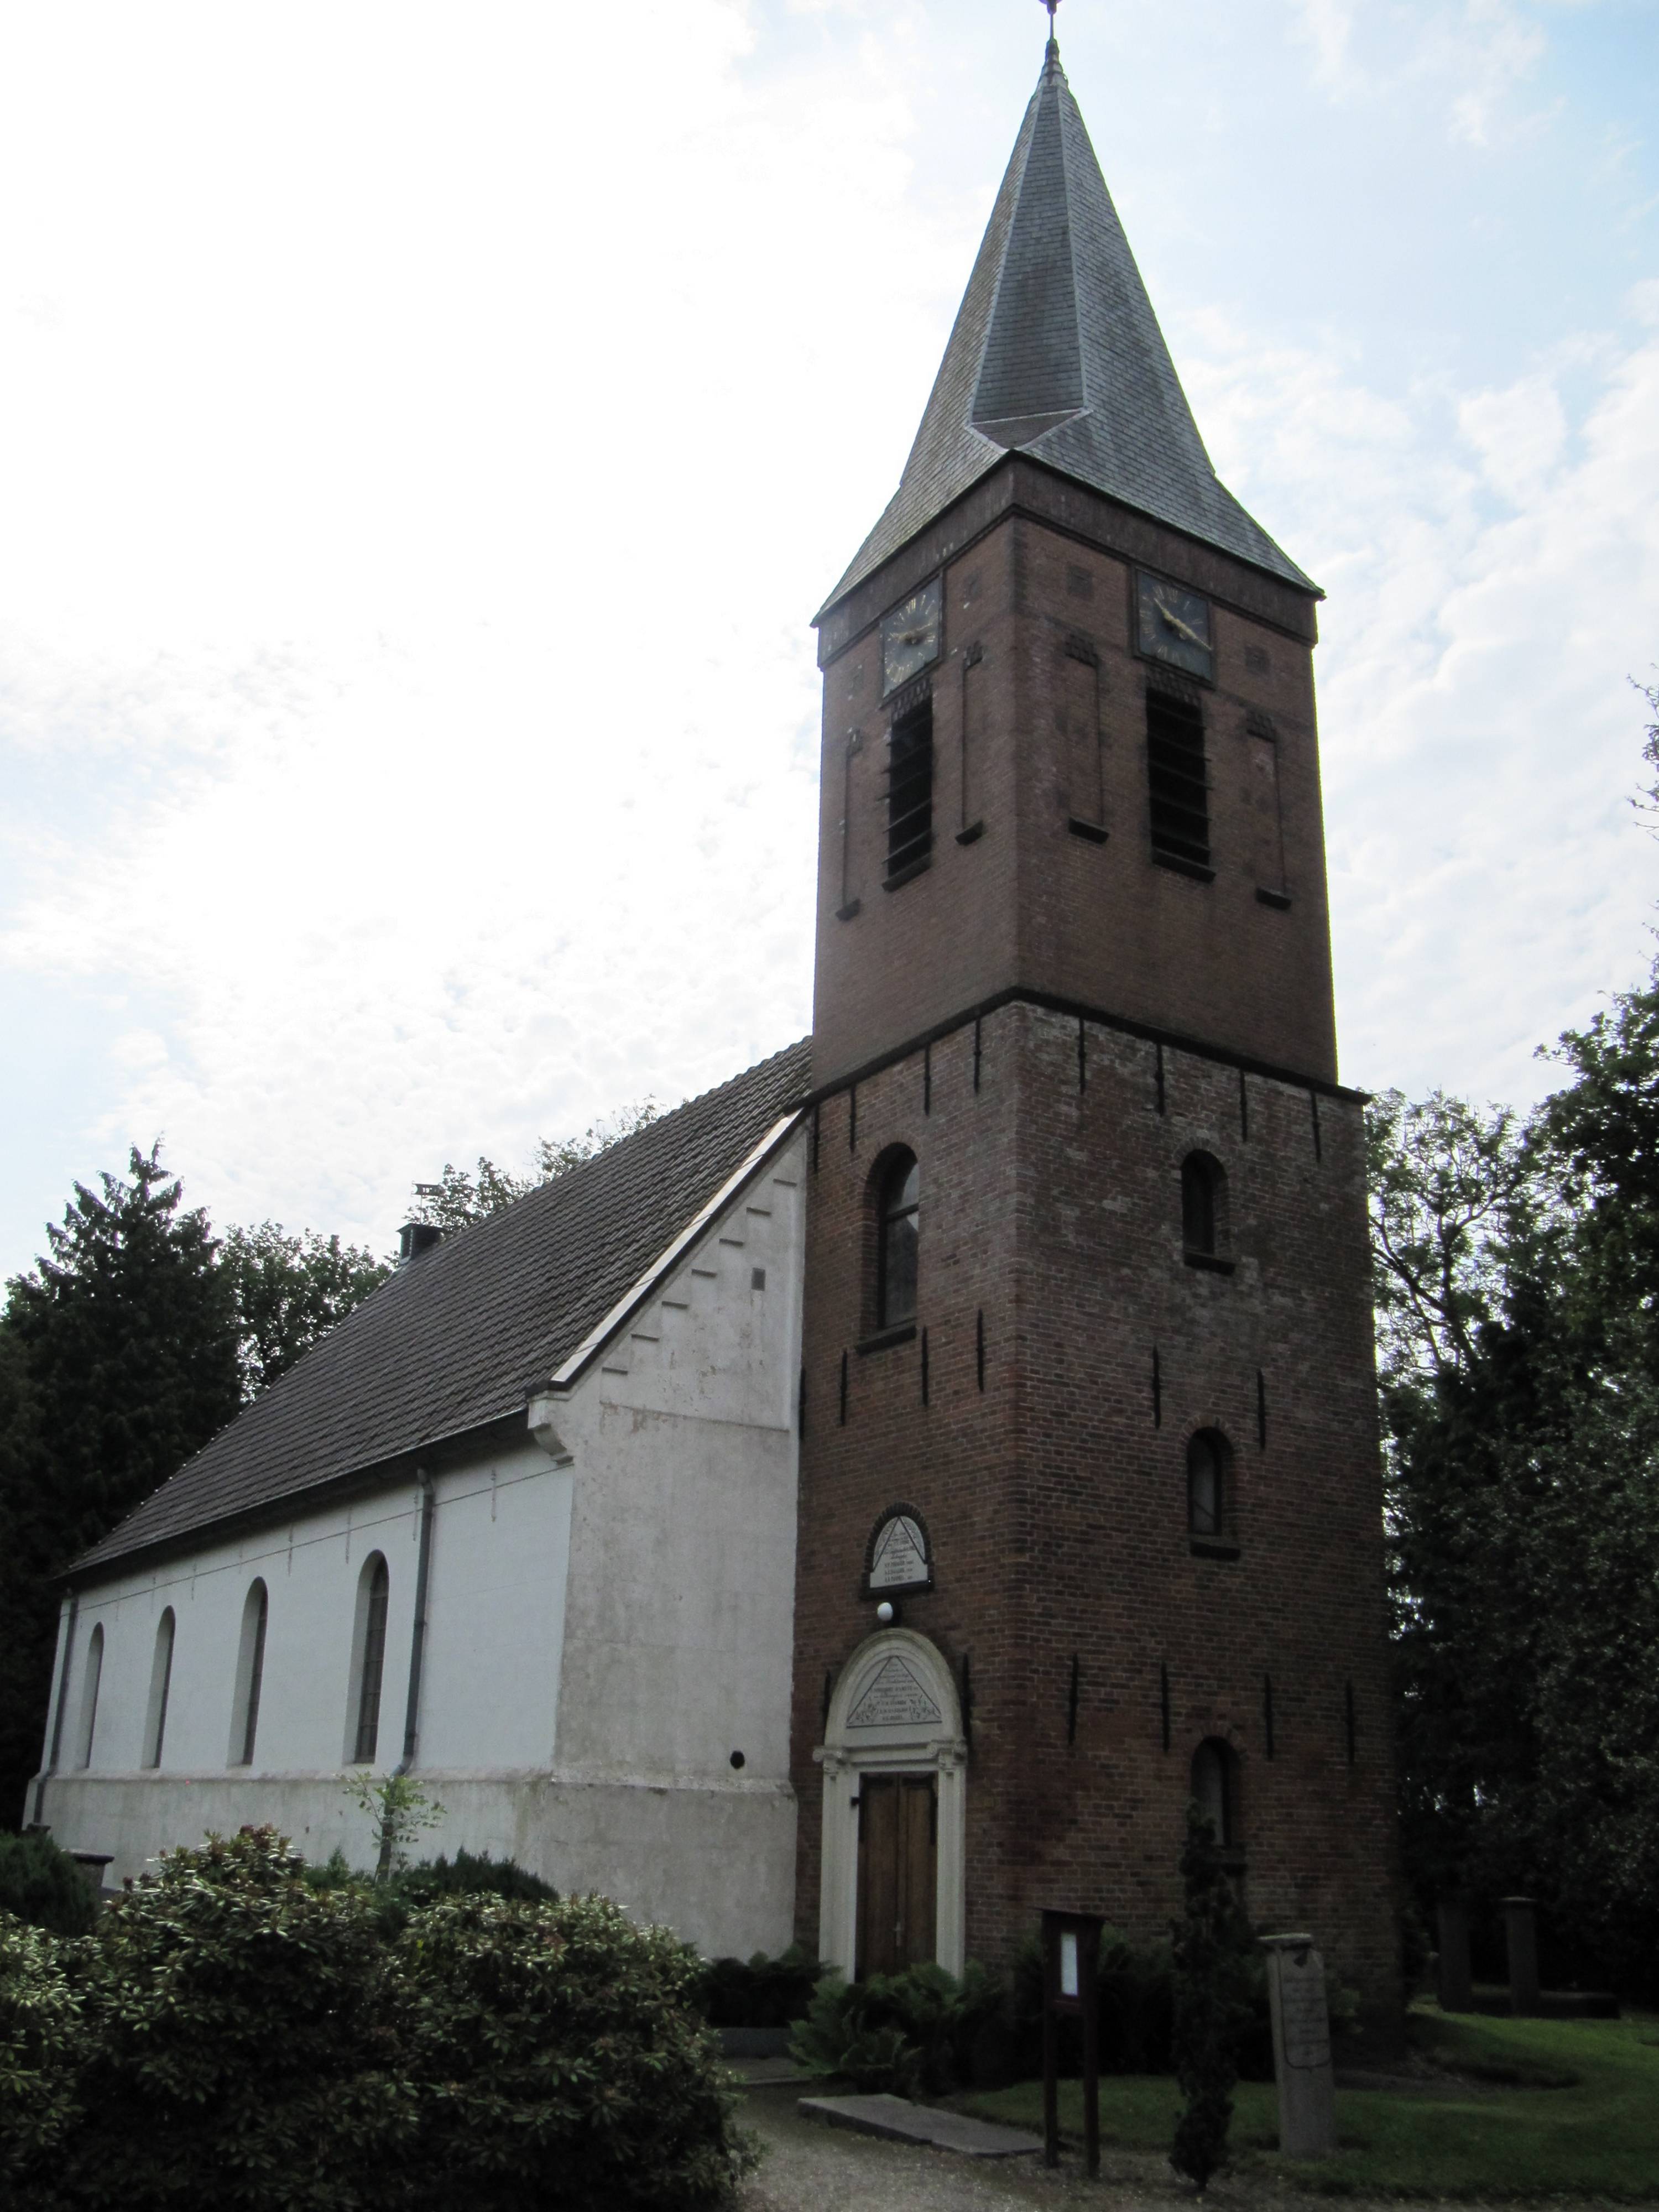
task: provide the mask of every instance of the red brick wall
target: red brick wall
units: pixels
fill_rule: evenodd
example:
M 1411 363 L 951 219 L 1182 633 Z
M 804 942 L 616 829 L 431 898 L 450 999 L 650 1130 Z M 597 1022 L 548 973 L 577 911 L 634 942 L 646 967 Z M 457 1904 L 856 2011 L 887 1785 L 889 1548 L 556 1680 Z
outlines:
M 1249 1075 L 1243 1131 L 1237 1066 L 1165 1048 L 1163 1114 L 1157 1111 L 1157 1047 L 1099 1024 L 1085 1025 L 1085 1085 L 1079 1088 L 1077 1020 L 1018 1003 L 984 1019 L 977 1093 L 970 1024 L 919 1051 L 857 1085 L 855 1144 L 847 1091 L 824 1099 L 810 1198 L 793 1771 L 800 1798 L 799 1933 L 817 1938 L 822 1686 L 875 1625 L 860 1583 L 871 1527 L 892 1503 L 918 1506 L 933 1534 L 936 1588 L 902 1601 L 905 1624 L 932 1638 L 956 1670 L 969 1656 L 974 1701 L 968 1791 L 968 1953 L 1004 1963 L 1045 1903 L 1097 1909 L 1138 1937 L 1160 1934 L 1177 1905 L 1176 1863 L 1192 1751 L 1205 1735 L 1223 1735 L 1238 1753 L 1249 1907 L 1257 1921 L 1313 1929 L 1334 1963 L 1380 2006 L 1396 1998 L 1394 1853 L 1379 1485 L 1367 1295 L 1360 1109 L 1351 1099 L 1318 1099 L 1319 1152 L 1308 1089 Z M 879 1152 L 898 1141 L 916 1152 L 923 1181 L 919 1325 L 927 1332 L 928 1403 L 921 1403 L 921 1340 L 863 1356 L 866 1185 Z M 1234 1447 L 1236 1560 L 1195 1559 L 1186 1528 L 1185 1440 L 1212 1423 Z M 1232 1274 L 1193 1269 L 1181 1252 L 1180 1162 L 1194 1147 L 1212 1152 L 1227 1171 Z M 1081 1668 L 1076 1742 L 1066 1741 L 1072 1655 Z M 1266 1756 L 1262 1678 L 1273 1679 L 1275 1756 Z M 975 1382 L 975 1314 L 984 1312 L 987 1386 Z M 1170 1683 L 1171 1749 L 1163 1749 L 1160 1668 Z M 1357 1756 L 1349 1763 L 1344 1692 L 1353 1684 Z M 1162 1425 L 1152 1422 L 1153 1346 L 1162 1373 Z M 837 1421 L 842 1354 L 848 1355 L 848 1420 Z M 1258 1442 L 1258 1370 L 1266 1382 L 1267 1446 Z
M 1161 531 L 1132 558 L 1115 542 L 1122 514 L 1096 500 L 1066 527 L 1015 507 L 995 513 L 961 550 L 939 556 L 945 582 L 945 652 L 934 671 L 935 842 L 930 870 L 892 893 L 884 890 L 886 719 L 881 707 L 879 615 L 919 581 L 908 548 L 860 594 L 863 627 L 827 624 L 814 1051 L 821 1081 L 849 1073 L 981 1000 L 1016 985 L 1085 1002 L 1303 1074 L 1332 1079 L 1336 1073 L 1308 601 L 1261 607 L 1261 581 L 1237 563 Z M 1205 884 L 1154 864 L 1150 850 L 1146 750 L 1146 665 L 1131 651 L 1132 586 L 1137 557 L 1212 597 L 1217 683 L 1204 696 L 1216 880 Z M 1085 842 L 1067 829 L 1076 797 L 1063 714 L 1072 639 L 1097 657 L 1105 843 Z M 1259 855 L 1246 720 L 1254 708 L 1276 725 L 1291 907 L 1280 911 L 1258 902 Z M 987 734 L 965 801 L 963 775 L 964 683 L 983 688 Z M 851 731 L 860 738 L 848 778 L 846 743 Z M 956 842 L 976 821 L 984 828 L 971 843 Z

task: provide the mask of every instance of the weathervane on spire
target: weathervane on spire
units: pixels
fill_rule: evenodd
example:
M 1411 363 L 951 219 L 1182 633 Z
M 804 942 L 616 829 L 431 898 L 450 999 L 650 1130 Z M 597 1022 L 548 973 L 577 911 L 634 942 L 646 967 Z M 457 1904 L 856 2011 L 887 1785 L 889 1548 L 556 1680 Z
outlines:
M 1055 13 L 1060 0 L 1041 0 L 1050 17 L 1050 28 L 1048 42 L 1048 50 L 1051 55 L 1058 52 L 1055 21 Z

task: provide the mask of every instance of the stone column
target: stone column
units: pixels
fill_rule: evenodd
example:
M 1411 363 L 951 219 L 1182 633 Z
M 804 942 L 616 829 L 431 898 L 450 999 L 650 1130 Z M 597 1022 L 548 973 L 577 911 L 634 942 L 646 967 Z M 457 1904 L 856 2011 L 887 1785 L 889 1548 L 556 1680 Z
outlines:
M 1468 2013 L 1474 2008 L 1468 1905 L 1462 1898 L 1442 1898 L 1437 1904 L 1438 1942 L 1437 1988 L 1440 2007 L 1446 2013 Z
M 1336 2148 L 1333 2071 L 1322 1959 L 1310 1934 L 1282 1934 L 1261 1938 L 1267 1954 L 1279 2114 L 1280 2151 L 1293 2159 L 1312 2159 L 1331 2154 Z
M 1510 1897 L 1502 1900 L 1504 1913 L 1512 2012 L 1517 2015 L 1536 2015 L 1540 2008 L 1534 1901 L 1524 1897 Z

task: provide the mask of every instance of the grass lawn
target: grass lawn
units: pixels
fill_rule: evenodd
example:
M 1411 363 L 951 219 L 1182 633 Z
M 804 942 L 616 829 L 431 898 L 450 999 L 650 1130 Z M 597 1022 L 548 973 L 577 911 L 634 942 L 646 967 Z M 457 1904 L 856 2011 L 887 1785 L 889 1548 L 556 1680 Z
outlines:
M 1473 2197 L 1562 2195 L 1659 2198 L 1659 2021 L 1650 2015 L 1613 2021 L 1554 2021 L 1443 2015 L 1427 2006 L 1413 2011 L 1413 2041 L 1443 2065 L 1474 2078 L 1478 2086 L 1431 2082 L 1427 2094 L 1337 2090 L 1338 2154 L 1328 2160 L 1300 2164 L 1278 2157 L 1276 2094 L 1272 2085 L 1242 2083 L 1236 2091 L 1231 2142 L 1236 2161 L 1325 2192 Z M 1175 2081 L 1164 2076 L 1103 2077 L 1101 2085 L 1102 2142 L 1124 2148 L 1158 2151 L 1170 2142 L 1180 2100 Z M 973 2100 L 975 2112 L 1042 2131 L 1042 2084 L 1026 2081 Z M 1061 2130 L 1080 2140 L 1082 2130 L 1080 2083 L 1060 2084 Z

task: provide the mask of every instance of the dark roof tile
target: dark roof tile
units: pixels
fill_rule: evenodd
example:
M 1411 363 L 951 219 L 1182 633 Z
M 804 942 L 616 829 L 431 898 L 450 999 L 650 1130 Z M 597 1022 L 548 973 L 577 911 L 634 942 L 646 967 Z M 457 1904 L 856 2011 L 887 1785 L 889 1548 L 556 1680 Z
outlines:
M 552 1376 L 733 1175 L 771 1127 L 799 1103 L 811 1087 L 811 1040 L 799 1042 L 536 1190 L 520 1202 L 407 1264 L 75 1565 L 76 1575 L 241 1515 L 289 1503 L 319 1486 L 524 1409 L 529 1384 Z
M 1015 448 L 1131 507 L 1312 592 L 1318 590 L 1216 478 L 1078 109 L 1052 44 L 1006 173 L 899 489 L 821 611 L 819 618 Z

